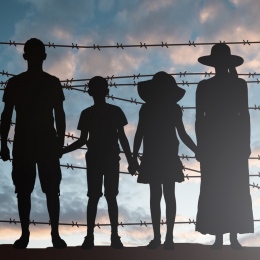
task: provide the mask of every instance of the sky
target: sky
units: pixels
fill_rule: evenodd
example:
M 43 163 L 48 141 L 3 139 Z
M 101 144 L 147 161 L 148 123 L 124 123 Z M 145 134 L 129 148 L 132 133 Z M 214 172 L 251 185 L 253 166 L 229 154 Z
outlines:
M 235 41 L 260 41 L 258 34 L 260 23 L 260 3 L 256 0 L 138 0 L 95 0 L 82 1 L 58 0 L 9 0 L 1 3 L 0 42 L 6 42 L 10 40 L 22 43 L 31 38 L 40 38 L 44 43 L 89 45 L 140 44 L 140 42 L 148 44 L 165 42 L 172 43 Z M 71 79 L 84 79 L 99 75 L 104 77 L 146 74 L 152 75 L 159 71 L 165 71 L 169 73 L 192 72 L 214 72 L 214 68 L 204 66 L 197 61 L 199 57 L 210 54 L 212 45 L 194 46 L 133 48 L 116 49 L 112 48 L 99 49 L 46 48 L 47 58 L 44 64 L 44 70 L 62 80 Z M 60 223 L 86 223 L 87 185 L 85 170 L 62 168 Z M 150 222 L 149 195 L 149 185 L 138 184 L 135 176 L 121 174 L 120 179 L 118 200 L 119 210 L 119 222 L 130 223 Z M 187 221 L 196 219 L 200 182 L 200 178 L 191 178 L 176 184 L 177 213 L 176 221 Z M 0 161 L 0 220 L 18 219 L 17 204 L 11 177 L 11 162 Z M 73 90 L 64 89 L 65 98 L 64 107 L 66 115 L 66 132 L 78 136 L 77 124 L 81 111 L 93 104 L 92 98 L 85 93 Z M 0 45 L 0 71 L 16 74 L 26 70 L 26 63 L 23 59 L 23 46 Z M 260 73 L 260 44 L 230 45 L 232 54 L 243 56 L 244 64 L 236 69 L 241 73 Z M 119 226 L 119 234 L 125 246 L 144 246 L 153 238 L 151 226 Z M 191 224 L 176 224 L 174 231 L 174 242 L 179 243 L 193 243 L 212 244 L 215 236 L 201 234 L 195 231 L 195 225 Z M 125 129 L 131 148 L 138 120 L 140 105 L 108 98 L 107 102 L 119 106 L 128 118 L 128 124 Z M 31 220 L 49 222 L 45 196 L 42 192 L 37 178 L 32 197 Z M 50 229 L 48 225 L 30 225 L 31 235 L 29 247 L 45 248 L 51 246 Z M 60 234 L 70 247 L 81 245 L 86 234 L 86 227 L 78 227 L 72 226 L 60 226 Z M 260 110 L 250 110 L 251 124 L 251 157 L 257 157 L 260 152 L 259 128 L 260 124 Z M 0 244 L 12 244 L 20 235 L 20 225 L 0 223 Z M 127 99 L 142 101 L 138 95 L 136 86 L 110 87 L 110 95 Z M 78 150 L 61 157 L 61 164 L 70 164 L 85 167 L 85 150 Z M 195 109 L 191 109 L 183 111 L 183 121 L 187 132 L 196 143 L 195 128 Z M 255 234 L 238 235 L 243 246 L 260 246 L 260 223 L 255 221 Z M 110 245 L 110 227 L 95 228 L 95 245 Z M 249 107 L 259 106 L 260 89 L 258 83 L 248 83 Z M 186 90 L 186 94 L 179 104 L 183 106 L 194 107 L 196 84 L 181 86 Z M 250 188 L 253 207 L 254 219 L 260 219 L 260 189 Z M 96 223 L 109 223 L 105 198 L 103 196 L 99 202 Z M 177 82 L 200 82 L 206 75 L 194 75 L 185 77 L 175 76 Z M 258 160 L 249 160 L 250 174 L 258 174 L 260 165 Z M 194 159 L 184 159 L 183 164 L 188 168 L 199 170 L 199 163 Z M 135 79 L 134 78 L 111 80 L 117 83 L 134 83 L 151 77 Z M 192 152 L 180 142 L 179 155 L 195 156 Z M 127 171 L 127 164 L 123 154 L 121 157 L 121 171 Z M 165 206 L 162 198 L 162 218 L 165 222 Z M 257 177 L 250 177 L 250 183 L 260 183 Z M 198 176 L 198 173 L 186 170 L 185 174 Z M 15 131 L 12 126 L 9 136 L 11 140 Z M 8 80 L 7 76 L 0 76 L 0 82 Z M 163 241 L 165 233 L 165 225 L 161 227 Z M 228 235 L 224 235 L 224 243 L 229 244 Z M 248 76 L 240 76 L 246 80 L 253 80 Z M 72 138 L 66 138 L 66 144 L 72 142 Z M 3 102 L 0 102 L 0 111 L 3 111 Z

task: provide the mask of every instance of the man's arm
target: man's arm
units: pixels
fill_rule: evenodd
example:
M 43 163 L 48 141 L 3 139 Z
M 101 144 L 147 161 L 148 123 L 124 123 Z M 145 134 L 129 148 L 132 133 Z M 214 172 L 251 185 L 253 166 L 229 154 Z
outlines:
M 81 132 L 80 138 L 71 144 L 62 149 L 62 154 L 68 153 L 75 150 L 80 148 L 81 147 L 86 144 L 86 142 L 88 134 L 88 130 L 86 129 L 82 129 Z
M 12 103 L 8 102 L 6 102 L 1 117 L 1 128 L 0 126 L 1 134 L 1 157 L 3 161 L 9 160 L 10 158 L 10 153 L 9 149 L 7 145 L 7 141 L 10 128 L 10 127 L 12 116 L 14 106 Z
M 63 102 L 58 102 L 54 108 L 55 121 L 56 125 L 57 134 L 58 136 L 59 150 L 62 151 L 64 144 L 65 134 L 66 124 L 65 117 L 65 113 L 63 107 Z

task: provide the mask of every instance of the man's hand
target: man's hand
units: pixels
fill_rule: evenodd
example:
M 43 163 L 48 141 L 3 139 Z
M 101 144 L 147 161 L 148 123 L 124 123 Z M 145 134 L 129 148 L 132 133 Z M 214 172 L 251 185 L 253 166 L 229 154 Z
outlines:
M 4 161 L 10 160 L 10 152 L 8 147 L 6 146 L 4 147 L 1 148 L 0 156 L 1 154 L 1 159 Z

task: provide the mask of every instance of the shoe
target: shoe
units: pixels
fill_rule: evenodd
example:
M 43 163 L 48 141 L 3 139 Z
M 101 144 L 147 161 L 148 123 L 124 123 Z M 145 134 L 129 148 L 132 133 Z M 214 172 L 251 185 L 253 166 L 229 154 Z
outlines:
M 174 246 L 175 248 L 174 243 L 172 239 L 171 240 L 167 239 L 169 240 L 166 239 L 164 243 L 163 248 L 165 250 L 174 250 Z
M 116 233 L 116 235 L 111 235 L 111 247 L 113 247 L 115 249 L 122 249 L 124 247 L 120 239 L 120 235 L 119 237 Z
M 94 236 L 87 235 L 85 238 L 83 243 L 81 247 L 83 249 L 90 249 L 94 247 Z
M 243 250 L 243 248 L 241 244 L 237 241 L 233 241 L 235 242 L 231 242 L 231 248 L 235 250 Z
M 211 249 L 214 250 L 220 250 L 222 248 L 223 244 L 224 243 L 219 243 L 215 242 L 212 246 L 211 244 Z
M 153 241 L 152 239 L 146 247 L 148 249 L 154 249 L 158 248 L 161 244 L 161 242 L 162 241 L 158 240 L 153 239 Z
M 14 242 L 13 247 L 16 249 L 25 249 L 27 246 L 29 242 L 30 232 L 27 233 L 29 234 L 22 234 L 20 238 Z
M 62 239 L 61 238 L 58 234 L 57 236 L 52 236 L 52 239 L 53 247 L 57 249 L 62 249 L 67 248 L 67 246 L 66 242 Z

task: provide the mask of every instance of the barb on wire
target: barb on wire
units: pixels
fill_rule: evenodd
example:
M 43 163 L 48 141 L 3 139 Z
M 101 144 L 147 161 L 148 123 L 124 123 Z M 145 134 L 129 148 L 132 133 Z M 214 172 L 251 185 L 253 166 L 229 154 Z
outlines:
M 93 44 L 93 48 L 95 51 L 96 47 L 100 52 L 100 46 L 98 45 Z
M 246 41 L 244 40 L 243 39 L 243 44 L 246 45 L 246 44 L 250 45 L 250 43 L 247 39 Z
M 210 77 L 212 73 L 213 76 L 215 74 L 211 72 L 213 71 L 209 72 L 205 72 L 205 77 L 208 77 L 206 76 Z
M 192 43 L 189 39 L 189 46 L 193 46 L 196 47 L 196 44 L 195 46 L 194 40 Z
M 260 189 L 259 185 L 254 183 L 253 181 L 253 184 L 248 185 L 254 188 Z
M 17 223 L 15 219 L 12 220 L 11 217 L 9 221 L 10 224 L 14 223 L 16 226 Z
M 252 76 L 253 79 L 256 74 L 256 72 L 252 73 L 249 72 L 249 74 L 248 78 L 250 78 Z
M 124 48 L 122 44 L 121 42 L 120 46 L 117 42 L 117 48 L 125 49 Z
M 71 45 L 72 49 L 77 48 L 75 49 L 79 49 L 78 45 L 73 43 L 72 42 L 72 47 Z
M 164 47 L 169 48 L 167 42 L 163 43 L 163 42 L 162 40 L 161 44 L 162 42 L 161 47 L 162 47 L 166 46 Z
M 74 227 L 75 226 L 79 228 L 79 226 L 77 222 L 74 223 L 74 221 L 72 221 L 72 227 Z
M 50 47 L 56 48 L 55 47 L 54 43 L 52 43 L 52 45 L 49 41 L 47 47 L 51 48 Z
M 145 47 L 147 50 L 147 46 L 146 43 L 144 43 L 140 42 L 140 48 Z
M 185 77 L 187 72 L 186 70 L 184 73 L 180 72 L 180 77 L 183 77 L 181 76 Z
M 9 45 L 11 46 L 12 45 L 16 46 L 16 45 L 15 41 L 13 41 L 9 40 Z

